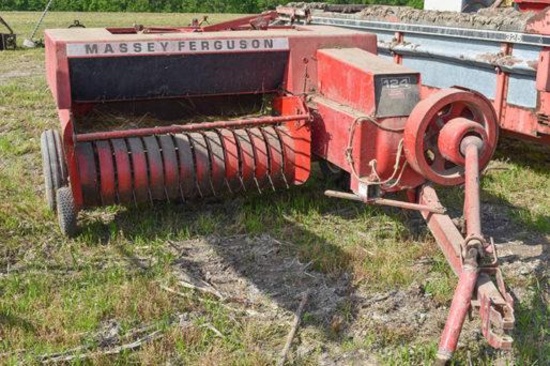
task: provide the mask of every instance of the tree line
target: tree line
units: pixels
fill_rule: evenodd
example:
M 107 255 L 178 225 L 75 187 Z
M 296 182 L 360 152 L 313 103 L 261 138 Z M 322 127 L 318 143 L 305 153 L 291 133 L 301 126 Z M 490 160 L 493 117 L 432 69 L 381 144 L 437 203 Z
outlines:
M 283 0 L 120 0 L 116 1 L 108 0 L 54 0 L 50 10 L 57 11 L 86 11 L 109 12 L 163 12 L 202 13 L 257 13 L 287 2 Z M 44 9 L 48 0 L 1 0 L 0 11 L 40 11 Z M 422 6 L 424 0 L 354 0 L 350 1 L 340 0 L 328 0 L 327 3 L 342 4 L 350 3 L 400 5 L 406 5 L 418 7 Z

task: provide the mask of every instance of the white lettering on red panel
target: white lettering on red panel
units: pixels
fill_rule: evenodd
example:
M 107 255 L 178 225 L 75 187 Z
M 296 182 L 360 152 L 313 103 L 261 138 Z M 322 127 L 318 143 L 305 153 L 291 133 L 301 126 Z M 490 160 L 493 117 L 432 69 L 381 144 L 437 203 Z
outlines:
M 112 56 L 135 55 L 179 54 L 193 54 L 239 52 L 270 51 L 289 50 L 288 38 L 245 38 L 247 39 L 198 40 L 159 41 L 119 42 L 112 42 L 104 43 L 100 42 L 84 43 L 71 43 L 67 44 L 67 57 L 97 57 Z

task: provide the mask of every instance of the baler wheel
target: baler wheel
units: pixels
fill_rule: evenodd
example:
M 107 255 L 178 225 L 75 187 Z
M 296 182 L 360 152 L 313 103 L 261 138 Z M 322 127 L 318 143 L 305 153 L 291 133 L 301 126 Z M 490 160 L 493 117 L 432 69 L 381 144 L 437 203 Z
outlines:
M 45 189 L 46 199 L 49 207 L 52 211 L 56 211 L 56 190 L 67 184 L 67 171 L 60 136 L 58 131 L 50 130 L 45 130 L 41 136 L 41 148 L 43 163 L 43 170 L 45 185 Z
M 61 232 L 68 237 L 74 237 L 77 233 L 78 229 L 77 224 L 77 212 L 75 204 L 73 195 L 70 187 L 62 187 L 56 191 L 57 207 L 58 220 Z
M 490 101 L 482 95 L 473 91 L 453 88 L 438 91 L 420 102 L 413 110 L 406 123 L 404 135 L 404 149 L 408 162 L 415 171 L 434 183 L 449 186 L 458 185 L 464 183 L 464 167 L 460 166 L 445 158 L 439 149 L 438 143 L 443 127 L 452 121 L 461 118 L 479 124 L 486 134 L 486 146 L 480 157 L 480 170 L 484 169 L 489 162 L 496 148 L 499 133 L 496 113 Z

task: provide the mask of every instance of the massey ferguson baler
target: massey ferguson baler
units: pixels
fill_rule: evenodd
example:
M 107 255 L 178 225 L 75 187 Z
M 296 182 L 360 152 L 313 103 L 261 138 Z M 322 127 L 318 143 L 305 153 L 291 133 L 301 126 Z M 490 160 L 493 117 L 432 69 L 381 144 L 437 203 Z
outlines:
M 482 94 L 459 87 L 441 90 L 424 98 L 421 92 L 421 73 L 376 56 L 377 36 L 363 32 L 324 26 L 268 27 L 273 14 L 204 28 L 74 29 L 46 31 L 47 78 L 58 108 L 62 132 L 46 131 L 42 137 L 46 194 L 50 208 L 57 210 L 61 230 L 70 236 L 76 233 L 77 211 L 98 206 L 166 200 L 193 200 L 205 197 L 286 188 L 303 183 L 309 178 L 312 159 L 320 160 L 325 166 L 350 175 L 349 192 L 329 191 L 326 195 L 420 211 L 459 280 L 437 356 L 441 363 L 452 358 L 465 317 L 471 307 L 479 310 L 482 332 L 492 347 L 509 350 L 513 341 L 507 334 L 514 325 L 513 302 L 505 288 L 498 265 L 494 244 L 483 236 L 480 220 L 479 174 L 492 157 L 499 137 L 495 108 Z M 465 184 L 464 214 L 466 222 L 464 234 L 455 226 L 438 199 L 431 183 L 449 186 Z M 408 201 L 386 199 L 385 193 L 407 191 Z

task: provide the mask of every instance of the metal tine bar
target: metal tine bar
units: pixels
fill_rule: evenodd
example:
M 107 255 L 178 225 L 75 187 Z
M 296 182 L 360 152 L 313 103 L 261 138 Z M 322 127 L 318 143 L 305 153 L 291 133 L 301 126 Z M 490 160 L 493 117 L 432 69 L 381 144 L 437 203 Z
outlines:
M 227 185 L 228 190 L 230 194 L 234 194 L 233 190 L 231 188 L 228 180 L 226 176 L 224 180 L 226 187 Z
M 244 181 L 241 174 L 240 176 L 239 174 L 239 178 L 242 188 L 243 188 L 243 192 L 247 192 L 246 187 L 245 183 L 244 185 Z
M 290 189 L 290 186 L 287 179 L 285 174 L 284 173 L 284 165 L 282 168 L 282 175 L 286 188 L 286 189 Z
M 204 140 L 206 145 L 206 149 L 208 150 L 209 162 L 209 170 L 210 180 L 209 180 L 211 191 L 212 189 L 213 197 L 219 197 L 219 195 L 216 191 L 216 189 L 214 183 L 214 179 L 215 179 L 214 175 L 215 153 L 213 148 L 212 147 L 211 141 L 209 136 L 207 133 L 203 133 Z
M 207 136 L 203 134 L 204 139 L 208 153 L 209 159 L 209 184 L 212 191 L 213 197 L 218 197 L 218 196 L 214 187 L 213 178 L 213 169 L 212 164 L 213 166 L 212 158 L 213 152 L 210 146 L 209 140 Z
M 270 174 L 267 174 L 267 177 L 271 185 L 273 191 L 275 192 L 276 190 L 275 186 Z
M 291 115 L 275 117 L 266 117 L 254 119 L 242 120 L 207 122 L 198 123 L 183 125 L 178 125 L 158 127 L 127 130 L 120 130 L 105 132 L 93 132 L 76 135 L 76 142 L 84 142 L 102 140 L 111 138 L 142 137 L 165 134 L 206 131 L 210 129 L 223 128 L 241 127 L 258 125 L 277 124 L 292 121 L 304 121 L 310 118 L 310 114 L 304 114 L 300 115 Z
M 233 132 L 237 146 L 237 150 L 239 154 L 239 167 L 238 178 L 240 182 L 243 192 L 246 193 L 247 191 L 246 186 L 243 179 L 243 166 L 242 168 L 243 160 L 243 153 L 241 149 L 241 144 L 239 140 L 239 138 L 235 132 L 235 130 L 233 130 Z
M 184 203 L 187 202 L 186 198 L 185 198 L 181 184 L 179 185 L 179 189 L 182 200 Z
M 136 195 L 135 190 L 132 190 L 132 194 L 134 199 L 134 205 L 136 209 L 138 206 L 137 196 Z
M 285 170 L 286 162 L 288 158 L 285 153 L 284 142 L 282 138 L 281 139 L 281 134 L 278 128 L 276 127 L 274 128 L 276 135 L 276 136 L 279 140 L 281 144 L 281 154 L 283 158 L 282 164 L 281 167 L 281 172 L 283 180 L 285 184 L 285 189 L 290 189 L 290 185 L 287 179 Z
M 148 192 L 149 200 L 152 208 L 153 206 L 154 208 L 154 202 L 151 190 L 152 189 L 148 188 Z
M 266 150 L 268 158 L 268 170 L 266 174 L 273 191 L 275 192 L 276 190 L 274 183 L 271 176 L 272 161 L 273 159 L 271 150 L 271 146 L 269 142 L 269 138 L 266 137 L 266 133 L 263 128 L 259 128 L 260 132 L 262 135 L 262 137 L 265 142 L 266 146 Z
M 260 194 L 264 194 L 263 193 L 262 189 L 261 189 L 258 181 L 256 177 L 255 178 L 255 175 L 253 179 Z
M 219 197 L 219 196 L 216 191 L 214 187 L 213 179 L 210 179 L 210 186 L 212 190 L 213 194 L 213 197 Z
M 256 147 L 254 144 L 254 139 L 253 139 L 249 129 L 244 129 L 247 135 L 251 145 L 254 165 L 253 174 L 253 180 L 259 193 L 263 195 L 263 192 L 258 181 L 256 176 L 257 164 L 257 158 Z
M 198 182 L 196 182 L 196 186 L 200 197 L 203 198 L 204 198 L 204 196 L 200 188 L 200 186 Z

